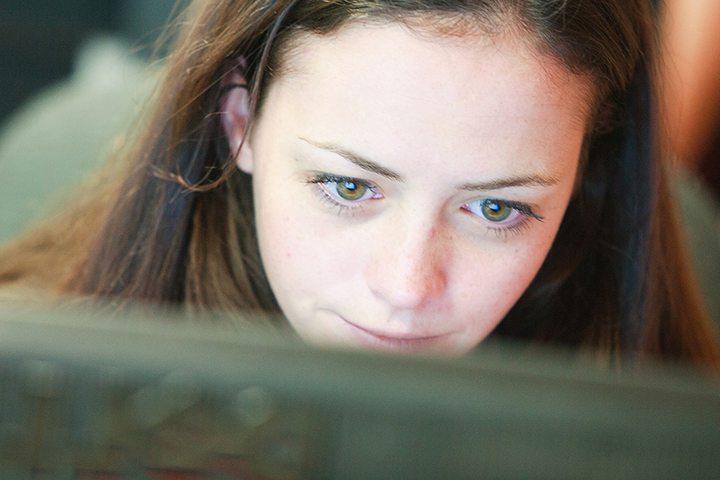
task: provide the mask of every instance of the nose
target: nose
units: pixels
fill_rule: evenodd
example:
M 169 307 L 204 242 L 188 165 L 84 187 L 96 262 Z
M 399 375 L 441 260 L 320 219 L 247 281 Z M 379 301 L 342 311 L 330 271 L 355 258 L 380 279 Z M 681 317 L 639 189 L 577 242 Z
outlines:
M 437 298 L 446 290 L 446 267 L 449 251 L 447 239 L 441 226 L 424 224 L 416 221 L 415 224 L 407 222 L 394 222 L 388 229 L 390 234 L 381 236 L 366 270 L 366 281 L 372 293 L 390 306 L 393 310 L 413 310 L 421 308 L 432 300 Z

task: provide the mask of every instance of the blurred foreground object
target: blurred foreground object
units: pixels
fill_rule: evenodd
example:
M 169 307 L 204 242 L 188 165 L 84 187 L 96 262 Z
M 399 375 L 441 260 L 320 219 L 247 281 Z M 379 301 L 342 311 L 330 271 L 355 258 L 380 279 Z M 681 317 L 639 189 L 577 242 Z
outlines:
M 661 80 L 663 90 L 662 121 L 666 122 L 663 128 L 668 137 L 670 148 L 680 161 L 701 175 L 716 194 L 716 199 L 720 199 L 720 53 L 720 2 L 716 0 L 663 0 L 661 31 L 665 52 L 662 64 Z
M 147 318 L 111 319 L 66 313 L 24 314 L 4 311 L 0 324 L 0 478 L 155 479 L 341 479 L 566 478 L 603 479 L 720 478 L 720 386 L 678 369 L 611 374 L 568 354 L 529 351 L 507 344 L 483 344 L 476 356 L 453 360 L 412 357 L 385 357 L 364 352 L 323 351 L 259 331 L 232 329 L 154 315 L 154 323 Z

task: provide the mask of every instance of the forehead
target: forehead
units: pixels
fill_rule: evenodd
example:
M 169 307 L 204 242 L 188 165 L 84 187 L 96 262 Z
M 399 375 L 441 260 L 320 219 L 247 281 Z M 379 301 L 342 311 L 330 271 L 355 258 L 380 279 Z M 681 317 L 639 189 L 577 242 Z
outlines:
M 447 162 L 448 158 L 461 159 L 494 158 L 500 170 L 510 161 L 525 161 L 530 165 L 545 153 L 553 157 L 562 149 L 574 152 L 584 132 L 592 93 L 589 81 L 570 72 L 551 58 L 539 55 L 527 43 L 510 36 L 491 36 L 476 34 L 449 37 L 409 28 L 401 23 L 369 24 L 355 22 L 329 35 L 302 34 L 284 60 L 283 73 L 271 83 L 266 108 L 281 108 L 288 123 L 295 119 L 298 134 L 350 146 L 379 159 L 399 159 L 422 158 L 427 162 Z

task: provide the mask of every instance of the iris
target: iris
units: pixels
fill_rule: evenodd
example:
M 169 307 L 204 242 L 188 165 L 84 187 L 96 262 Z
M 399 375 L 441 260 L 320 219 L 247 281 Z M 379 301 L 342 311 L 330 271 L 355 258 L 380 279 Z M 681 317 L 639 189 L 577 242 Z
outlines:
M 490 199 L 485 199 L 482 204 L 482 215 L 487 219 L 494 222 L 500 222 L 506 220 L 511 214 L 513 210 L 511 207 L 501 202 Z
M 353 181 L 343 181 L 336 184 L 336 191 L 339 197 L 345 200 L 350 201 L 354 201 L 358 200 L 362 198 L 366 192 L 368 187 L 361 183 L 357 183 Z

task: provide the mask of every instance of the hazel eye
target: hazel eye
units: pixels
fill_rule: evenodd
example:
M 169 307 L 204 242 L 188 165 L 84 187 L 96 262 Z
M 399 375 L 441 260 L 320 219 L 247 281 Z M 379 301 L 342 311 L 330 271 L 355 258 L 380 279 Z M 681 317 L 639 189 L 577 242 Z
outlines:
M 501 222 L 507 219 L 513 213 L 513 208 L 504 203 L 489 199 L 485 199 L 482 203 L 481 210 L 482 215 L 488 220 L 495 222 Z
M 504 240 L 511 234 L 518 234 L 530 226 L 531 220 L 544 221 L 544 217 L 536 214 L 531 206 L 525 203 L 521 202 L 488 198 L 478 199 L 462 205 L 461 209 L 467 212 L 477 219 L 481 220 L 481 224 L 485 225 L 488 231 L 497 235 Z
M 506 225 L 505 224 L 513 223 L 520 218 L 524 216 L 532 216 L 532 212 L 526 212 L 525 207 L 514 203 L 495 199 L 486 198 L 477 200 L 464 205 L 463 209 L 491 223 Z
M 369 182 L 363 180 L 350 177 L 333 175 L 326 173 L 318 173 L 306 181 L 308 184 L 312 184 L 318 187 L 314 190 L 320 194 L 320 199 L 342 209 L 351 208 L 355 209 L 360 208 L 369 200 L 378 200 L 384 198 L 376 186 Z
M 356 201 L 363 198 L 368 189 L 367 185 L 355 181 L 345 180 L 346 181 L 335 182 L 335 190 L 338 196 L 344 200 L 349 201 Z

